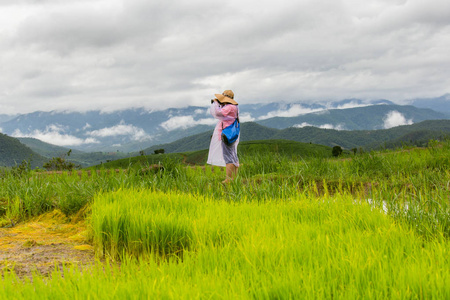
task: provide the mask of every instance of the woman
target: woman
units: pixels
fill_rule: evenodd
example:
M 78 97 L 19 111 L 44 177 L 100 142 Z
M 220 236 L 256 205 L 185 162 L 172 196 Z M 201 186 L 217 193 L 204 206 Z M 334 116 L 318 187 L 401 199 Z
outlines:
M 234 93 L 230 90 L 226 90 L 221 94 L 215 94 L 216 98 L 212 102 L 210 111 L 212 115 L 219 120 L 215 128 L 210 145 L 207 164 L 226 167 L 226 178 L 222 183 L 228 183 L 236 177 L 239 165 L 239 161 L 237 155 L 237 148 L 239 141 L 239 137 L 232 145 L 227 145 L 221 140 L 222 129 L 232 124 L 238 117 L 238 104 L 234 99 Z

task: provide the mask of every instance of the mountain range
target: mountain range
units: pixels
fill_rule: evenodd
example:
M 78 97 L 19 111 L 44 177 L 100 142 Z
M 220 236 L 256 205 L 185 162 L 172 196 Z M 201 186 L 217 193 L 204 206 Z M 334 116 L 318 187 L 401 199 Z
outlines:
M 450 137 L 450 120 L 428 120 L 416 124 L 399 126 L 388 129 L 376 130 L 360 130 L 350 131 L 330 129 L 324 129 L 310 126 L 301 128 L 289 127 L 291 128 L 279 129 L 269 128 L 253 122 L 249 122 L 241 124 L 241 141 L 266 140 L 289 140 L 306 143 L 318 144 L 332 147 L 337 145 L 346 149 L 363 148 L 366 150 L 397 147 L 403 144 L 407 144 L 423 146 L 431 139 L 441 139 Z M 178 140 L 174 142 L 166 144 L 153 146 L 144 150 L 144 153 L 151 154 L 157 149 L 163 149 L 168 153 L 192 151 L 206 149 L 209 147 L 211 132 L 204 132 Z
M 217 121 L 210 116 L 208 105 L 204 107 L 196 107 L 174 108 L 161 111 L 150 111 L 140 108 L 111 112 L 92 111 L 84 112 L 36 112 L 15 116 L 0 115 L 0 131 L 12 137 L 34 138 L 44 142 L 86 152 L 137 152 L 153 146 L 170 143 L 186 137 L 206 132 L 211 132 Z M 410 125 L 427 120 L 450 119 L 450 114 L 443 109 L 438 112 L 429 108 L 406 105 L 397 105 L 387 100 L 380 100 L 368 102 L 356 99 L 349 99 L 326 104 L 290 103 L 239 104 L 241 124 L 250 122 L 274 129 L 295 129 L 312 127 L 326 129 L 334 129 L 339 131 L 387 129 L 401 125 Z M 446 96 L 436 98 L 436 107 L 441 107 L 448 102 Z M 431 106 L 434 102 L 417 99 L 416 102 Z
M 450 120 L 428 120 L 416 124 L 399 126 L 388 129 L 376 130 L 360 130 L 350 131 L 330 129 L 325 129 L 309 126 L 300 128 L 292 127 L 281 129 L 269 128 L 253 122 L 242 123 L 241 142 L 261 140 L 269 140 L 273 141 L 288 140 L 310 144 L 330 146 L 338 145 L 347 149 L 358 149 L 392 148 L 406 144 L 424 146 L 431 139 L 441 139 L 450 137 Z M 0 133 L 0 166 L 12 166 L 20 164 L 23 160 L 31 161 L 31 167 L 42 167 L 43 163 L 54 157 L 62 157 L 84 167 L 123 158 L 145 154 L 153 154 L 155 150 L 163 148 L 166 153 L 195 151 L 207 149 L 209 145 L 211 136 L 211 130 L 202 133 L 186 137 L 170 143 L 153 146 L 141 151 L 127 154 L 122 152 L 84 152 L 76 150 L 70 151 L 70 157 L 67 155 L 70 149 L 53 145 L 31 138 L 13 138 Z
M 439 112 L 444 112 L 442 113 L 450 114 L 450 95 L 449 93 L 442 96 L 435 98 L 425 98 L 415 99 L 409 102 L 409 104 L 415 106 L 419 108 L 429 108 Z

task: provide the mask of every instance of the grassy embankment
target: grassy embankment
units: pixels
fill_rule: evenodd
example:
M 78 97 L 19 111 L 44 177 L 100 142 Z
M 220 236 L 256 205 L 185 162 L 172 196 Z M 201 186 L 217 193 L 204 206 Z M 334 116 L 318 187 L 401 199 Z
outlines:
M 372 297 L 377 298 L 448 298 L 450 294 L 449 254 L 450 220 L 450 141 L 426 149 L 360 154 L 348 160 L 306 156 L 301 159 L 272 152 L 268 154 L 241 155 L 242 166 L 239 178 L 227 187 L 219 185 L 225 173 L 217 168 L 186 168 L 176 161 L 166 165 L 164 170 L 144 174 L 132 169 L 117 174 L 103 169 L 100 173 L 51 175 L 2 173 L 0 197 L 6 219 L 26 219 L 56 208 L 71 215 L 87 204 L 92 210 L 87 219 L 92 227 L 92 241 L 99 255 L 122 261 L 121 267 L 98 265 L 84 273 L 70 267 L 64 271 L 64 279 L 57 272 L 49 280 L 36 275 L 32 282 L 17 282 L 13 274 L 6 274 L 0 296 L 16 294 L 19 298 L 36 297 L 48 298 L 69 297 L 137 298 L 153 296 L 175 298 L 211 297 L 216 298 L 295 298 L 299 297 L 336 298 Z

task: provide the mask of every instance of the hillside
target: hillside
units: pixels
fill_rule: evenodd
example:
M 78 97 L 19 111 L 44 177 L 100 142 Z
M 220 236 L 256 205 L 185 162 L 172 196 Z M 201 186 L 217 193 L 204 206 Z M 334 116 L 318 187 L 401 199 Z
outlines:
M 12 115 L 0 114 L 0 123 L 5 122 L 6 122 L 15 118 L 16 116 L 17 115 Z
M 441 135 L 450 134 L 450 120 L 434 120 L 430 121 L 424 121 L 416 124 L 400 126 L 388 129 L 376 130 L 364 130 L 350 131 L 327 129 L 322 129 L 314 127 L 296 128 L 288 128 L 280 131 L 271 138 L 284 139 L 306 142 L 310 142 L 330 146 L 338 145 L 347 149 L 363 147 L 371 149 L 383 146 L 388 142 L 398 139 L 405 135 L 420 131 L 426 130 L 433 134 L 430 139 L 437 135 Z
M 58 146 L 43 142 L 37 139 L 31 138 L 18 138 L 19 141 L 24 144 L 30 148 L 35 152 L 49 159 L 53 157 L 64 157 L 68 161 L 72 162 L 78 166 L 84 167 L 92 165 L 100 164 L 100 163 L 132 156 L 133 155 L 125 153 L 119 152 L 85 152 L 64 147 Z M 67 156 L 67 153 L 72 149 L 70 156 Z
M 163 148 L 165 152 L 170 153 L 192 151 L 200 150 L 209 148 L 210 141 L 213 131 L 212 129 L 205 132 L 194 135 L 187 137 L 181 139 L 170 143 L 157 145 L 148 148 L 143 151 L 148 154 L 152 154 L 154 150 Z M 262 140 L 266 140 L 271 139 L 277 134 L 279 130 L 271 128 L 266 127 L 253 122 L 249 122 L 245 123 L 241 123 L 241 134 L 240 141 Z
M 448 119 L 447 115 L 428 109 L 411 106 L 387 105 L 372 105 L 374 106 L 359 107 L 348 109 L 333 109 L 302 115 L 295 117 L 277 117 L 257 122 L 262 125 L 273 128 L 282 129 L 295 126 L 303 126 L 307 125 L 320 127 L 325 126 L 332 128 L 348 130 L 369 130 L 384 129 L 384 125 L 387 115 L 394 111 L 399 112 L 406 120 L 410 120 L 414 123 L 421 122 L 427 120 Z
M 332 148 L 327 146 L 310 143 L 305 143 L 294 141 L 274 139 L 269 140 L 263 140 L 245 141 L 239 144 L 238 153 L 245 156 L 249 155 L 252 156 L 269 153 L 278 154 L 289 157 L 332 157 Z
M 62 155 L 65 155 L 72 148 L 68 148 L 46 143 L 34 138 L 17 138 L 20 142 L 24 144 L 30 148 L 35 152 L 47 158 L 58 157 Z M 75 155 L 85 153 L 82 151 L 72 149 L 71 155 Z
M 3 133 L 16 137 L 28 137 L 37 138 L 45 142 L 59 145 L 87 152 L 136 152 L 158 144 L 167 144 L 192 135 L 203 133 L 213 128 L 217 121 L 209 114 L 209 106 L 207 102 L 202 108 L 192 106 L 181 108 L 173 108 L 160 111 L 150 111 L 140 108 L 112 112 L 90 111 L 82 113 L 78 112 L 35 112 L 17 116 L 11 119 L 0 119 L 0 129 Z M 418 123 L 425 120 L 448 119 L 448 115 L 425 108 L 397 105 L 385 100 L 373 101 L 369 104 L 355 98 L 342 101 L 324 104 L 304 103 L 290 103 L 244 104 L 240 105 L 240 118 L 243 123 L 251 121 L 266 127 L 278 129 L 312 126 L 320 128 L 328 128 L 344 130 L 370 130 L 387 128 L 404 124 Z
M 446 113 L 450 118 L 450 93 L 448 93 L 440 97 L 434 98 L 428 98 L 416 99 L 411 101 L 410 104 L 415 106 L 419 108 L 429 108 L 439 112 Z
M 410 125 L 400 126 L 388 129 L 376 130 L 369 130 L 349 131 L 329 129 L 323 129 L 315 127 L 294 128 L 294 127 L 281 130 L 272 128 L 268 128 L 258 124 L 250 122 L 241 124 L 241 141 L 263 140 L 276 139 L 290 140 L 300 142 L 318 144 L 331 147 L 338 145 L 346 149 L 358 148 L 360 147 L 373 149 L 382 146 L 387 145 L 392 141 L 393 146 L 396 140 L 400 139 L 405 136 L 410 139 L 415 136 L 414 132 L 422 132 L 416 136 L 421 139 L 430 139 L 450 134 L 450 120 L 432 120 Z M 155 146 L 145 149 L 145 153 L 149 154 L 153 153 L 155 149 L 163 148 L 168 153 L 192 151 L 204 149 L 208 149 L 212 130 L 203 133 L 184 138 L 174 142 Z M 424 137 L 423 132 L 428 132 Z
M 311 157 L 332 157 L 332 148 L 327 146 L 286 140 L 278 140 L 272 139 L 270 140 L 264 140 L 244 141 L 239 144 L 238 153 L 241 161 L 245 161 L 249 157 L 266 157 L 268 153 L 275 159 L 280 156 L 295 159 Z M 208 153 L 208 149 L 186 153 L 186 162 L 193 164 L 206 164 Z
M 30 162 L 32 168 L 38 167 L 42 167 L 47 160 L 46 158 L 34 152 L 28 147 L 21 143 L 19 140 L 0 133 L 0 166 L 4 166 L 9 167 L 21 164 L 25 160 Z
M 274 158 L 277 154 L 287 157 L 331 157 L 331 148 L 326 146 L 285 140 L 256 140 L 254 141 L 244 141 L 239 144 L 238 150 L 238 154 L 241 158 L 249 156 L 254 157 L 260 155 L 265 155 L 268 153 L 272 153 Z M 182 161 L 187 164 L 200 164 L 202 165 L 206 163 L 208 154 L 208 149 L 201 149 L 203 150 L 191 151 L 185 151 L 162 154 L 153 154 L 122 159 L 117 160 L 101 164 L 101 168 L 126 168 L 132 165 L 140 165 L 165 163 L 164 162 L 169 158 L 173 160 Z M 90 168 L 96 168 L 95 166 Z
M 431 139 L 436 140 L 441 140 L 450 138 L 450 133 L 441 133 L 433 131 L 427 130 L 419 130 L 412 132 L 408 133 L 400 137 L 387 142 L 383 145 L 379 145 L 375 144 L 372 146 L 368 146 L 375 149 L 380 148 L 397 148 L 403 146 L 414 146 L 423 147 L 428 145 L 428 143 Z

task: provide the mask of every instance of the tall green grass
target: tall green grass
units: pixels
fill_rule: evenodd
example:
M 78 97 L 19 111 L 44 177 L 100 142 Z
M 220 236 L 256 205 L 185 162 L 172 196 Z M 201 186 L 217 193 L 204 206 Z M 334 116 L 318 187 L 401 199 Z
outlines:
M 237 180 L 225 187 L 220 184 L 225 176 L 224 170 L 216 167 L 187 167 L 179 160 L 163 159 L 164 170 L 141 171 L 149 166 L 145 161 L 141 168 L 137 166 L 116 173 L 107 169 L 83 171 L 80 177 L 76 172 L 50 175 L 33 172 L 20 174 L 10 171 L 3 171 L 0 175 L 0 197 L 3 209 L 8 218 L 23 220 L 50 210 L 57 208 L 70 216 L 86 205 L 90 205 L 96 194 L 126 188 L 152 189 L 165 192 L 176 191 L 201 195 L 216 199 L 224 199 L 230 201 L 239 201 L 243 198 L 261 202 L 277 199 L 287 199 L 299 193 L 307 193 L 311 195 L 338 194 L 345 192 L 352 193 L 356 199 L 370 199 L 377 204 L 387 203 L 389 214 L 402 222 L 412 224 L 422 233 L 428 236 L 442 227 L 446 236 L 450 236 L 449 216 L 450 178 L 450 142 L 447 141 L 425 149 L 412 149 L 408 151 L 391 151 L 364 153 L 343 159 L 326 159 L 322 157 L 296 157 L 270 153 L 240 156 L 241 166 Z
M 0 220 L 25 220 L 57 207 L 70 216 L 88 204 L 92 209 L 88 221 L 92 229 L 91 237 L 97 254 L 121 263 L 101 264 L 82 270 L 75 266 L 58 270 L 49 278 L 18 279 L 14 274 L 6 272 L 0 280 L 0 298 L 34 299 L 85 298 L 119 299 L 164 298 L 262 298 L 266 299 L 281 298 L 419 298 L 450 299 L 449 249 L 450 221 L 450 141 L 431 144 L 430 148 L 365 153 L 343 158 L 304 157 L 262 152 L 252 155 L 242 155 L 238 179 L 225 186 L 220 183 L 225 177 L 224 169 L 214 167 L 186 167 L 179 158 L 163 160 L 164 169 L 148 169 L 148 162 L 116 172 L 106 169 L 57 174 L 0 170 Z
M 287 199 L 274 199 L 263 203 L 244 198 L 237 202 L 218 200 L 194 194 L 131 189 L 124 189 L 95 196 L 91 221 L 96 249 L 100 252 L 122 260 L 120 265 L 99 265 L 84 271 L 74 268 L 65 268 L 63 278 L 57 270 L 49 280 L 35 276 L 32 282 L 19 282 L 9 273 L 3 281 L 0 297 L 14 295 L 18 298 L 84 298 L 120 299 L 164 298 L 179 299 L 206 298 L 242 299 L 302 299 L 359 298 L 394 299 L 417 298 L 446 299 L 450 297 L 450 280 L 449 241 L 441 236 L 429 241 L 425 240 L 406 224 L 402 225 L 368 203 L 355 201 L 353 195 L 346 193 L 316 197 L 302 192 Z

